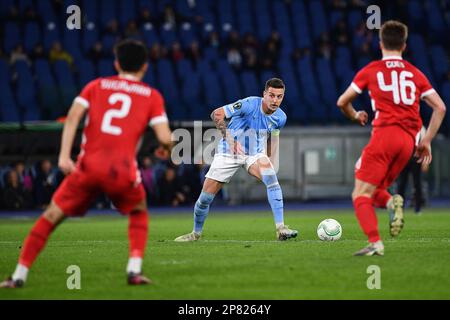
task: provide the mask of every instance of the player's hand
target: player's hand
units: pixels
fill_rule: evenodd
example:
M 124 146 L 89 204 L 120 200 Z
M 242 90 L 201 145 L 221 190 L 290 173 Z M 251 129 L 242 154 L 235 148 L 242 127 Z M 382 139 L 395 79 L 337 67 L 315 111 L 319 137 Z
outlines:
M 431 147 L 431 143 L 425 140 L 422 140 L 419 144 L 417 148 L 416 147 L 415 155 L 418 159 L 417 162 L 422 164 L 423 165 L 427 166 L 431 163 L 432 159 Z
M 73 160 L 69 158 L 60 158 L 58 162 L 58 166 L 65 175 L 67 175 L 71 173 L 76 169 L 75 164 Z
M 359 125 L 364 126 L 366 125 L 368 120 L 368 116 L 367 112 L 363 111 L 358 111 L 355 115 L 353 121 L 357 122 Z
M 237 141 L 236 140 L 233 140 L 228 142 L 228 145 L 229 143 L 231 153 L 235 155 L 244 155 L 244 149 L 241 144 Z

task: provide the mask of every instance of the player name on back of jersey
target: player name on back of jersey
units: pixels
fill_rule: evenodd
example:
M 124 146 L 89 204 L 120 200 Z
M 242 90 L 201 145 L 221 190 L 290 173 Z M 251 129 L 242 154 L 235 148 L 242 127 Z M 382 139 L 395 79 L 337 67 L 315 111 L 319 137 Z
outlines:
M 117 91 L 125 91 L 129 93 L 133 93 L 144 96 L 150 96 L 152 90 L 148 87 L 137 83 L 129 83 L 128 81 L 120 79 L 102 79 L 101 82 L 101 89 Z
M 386 61 L 386 67 L 389 68 L 405 68 L 404 62 L 396 60 L 398 61 Z

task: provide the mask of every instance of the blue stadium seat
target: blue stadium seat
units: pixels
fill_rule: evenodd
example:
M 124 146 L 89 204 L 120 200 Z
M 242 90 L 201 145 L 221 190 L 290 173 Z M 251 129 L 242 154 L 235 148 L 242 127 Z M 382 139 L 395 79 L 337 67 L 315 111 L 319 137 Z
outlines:
M 59 85 L 62 103 L 61 107 L 55 111 L 56 117 L 65 115 L 72 104 L 75 97 L 77 96 L 78 92 L 74 78 L 69 66 L 66 61 L 59 60 L 54 63 L 53 67 L 57 81 Z
M 442 9 L 439 4 L 437 0 L 428 0 L 428 19 L 427 19 L 430 28 L 431 34 L 435 39 L 440 40 L 442 39 L 442 36 L 446 37 L 445 32 L 446 27 L 445 25 L 444 18 L 442 14 Z M 447 2 L 447 9 L 450 3 Z
M 16 96 L 18 107 L 24 110 L 23 119 L 25 121 L 33 121 L 41 119 L 39 108 L 36 102 L 36 90 L 31 71 L 27 63 L 23 61 L 18 61 L 15 65 L 18 77 L 17 79 Z
M 427 54 L 426 46 L 423 37 L 419 34 L 411 33 L 408 38 L 408 45 L 412 53 L 413 61 L 414 65 L 420 69 L 429 79 L 432 84 L 435 85 Z
M 225 103 L 230 103 L 239 99 L 242 98 L 241 93 L 241 86 L 238 78 L 235 72 L 231 67 L 227 61 L 222 59 L 217 62 L 217 68 L 220 81 L 221 79 L 222 88 L 224 88 L 225 99 Z
M 8 14 L 11 7 L 15 6 L 15 0 L 2 0 L 4 1 L 0 1 L 0 16 L 6 15 Z
M 319 58 L 316 62 L 316 72 L 318 76 L 318 80 L 322 99 L 328 108 L 332 119 L 337 121 L 341 120 L 341 114 L 336 106 L 337 96 L 337 87 L 336 83 L 335 76 L 331 68 L 330 61 L 324 58 Z
M 203 89 L 205 96 L 207 109 L 213 110 L 223 105 L 224 101 L 222 90 L 219 84 L 219 78 L 216 73 L 217 72 L 212 71 L 212 72 L 202 75 L 202 79 Z M 202 118 L 207 119 L 209 115 L 209 113 Z
M 82 46 L 85 54 L 89 52 L 89 51 L 99 39 L 99 31 L 95 25 L 94 23 L 90 23 L 85 27 L 83 29 L 82 42 Z
M 270 15 L 267 13 L 261 13 L 260 15 L 256 15 L 256 27 L 257 35 L 260 41 L 263 41 L 267 39 L 270 35 L 273 27 L 272 26 L 272 21 Z
M 310 57 L 304 57 L 297 62 L 297 69 L 300 81 L 301 92 L 301 96 L 304 97 L 306 104 L 308 108 L 308 119 L 317 122 L 324 122 L 328 120 L 327 108 L 325 106 L 320 96 L 318 83 L 314 74 Z
M 408 18 L 409 23 L 408 24 L 410 28 L 416 28 L 414 29 L 420 28 L 419 26 L 423 21 L 424 12 L 422 4 L 424 2 L 420 0 L 410 0 L 408 1 L 407 2 Z
M 193 24 L 189 23 L 185 22 L 187 23 L 183 23 L 179 29 L 179 38 L 181 42 L 182 47 L 184 48 L 188 48 L 191 44 L 192 42 L 197 41 L 195 26 Z
M 62 102 L 60 98 L 59 89 L 56 84 L 55 79 L 51 71 L 50 66 L 47 60 L 44 59 L 40 59 L 35 62 L 35 73 L 37 78 L 38 94 L 39 103 L 41 108 L 43 120 L 50 120 L 55 119 L 61 114 L 57 111 L 61 108 Z
M 156 79 L 155 76 L 155 72 L 154 68 L 152 64 L 149 64 L 148 69 L 143 79 L 143 82 L 153 87 L 157 87 Z
M 98 64 L 98 76 L 101 77 L 107 77 L 112 76 L 116 74 L 116 72 L 114 68 L 113 59 L 108 59 L 104 58 L 106 59 L 101 59 Z
M 311 17 L 314 17 L 311 22 L 312 26 L 313 35 L 315 39 L 318 39 L 323 33 L 328 32 L 328 26 L 326 17 L 322 2 L 318 0 L 311 0 L 309 3 L 309 13 Z
M 104 52 L 109 53 L 112 55 L 113 49 L 117 41 L 116 37 L 110 34 L 107 34 L 102 37 L 102 43 Z
M 302 104 L 300 104 L 301 99 L 300 96 L 301 89 L 299 85 L 294 71 L 295 69 L 292 64 L 290 60 L 284 59 L 279 62 L 278 67 L 280 71 L 280 75 L 286 86 L 285 90 L 285 97 L 282 105 L 284 110 L 287 114 L 292 115 L 292 120 L 299 122 L 306 122 L 307 118 L 307 111 Z M 262 81 L 262 86 L 269 79 L 269 75 L 265 75 L 265 80 L 261 79 Z
M 86 0 L 82 0 L 81 5 L 81 9 L 86 20 L 86 23 L 92 22 L 96 24 L 97 25 L 99 25 L 99 3 L 98 1 Z
M 63 35 L 63 40 L 62 44 L 63 48 L 69 52 L 75 61 L 77 61 L 83 57 L 81 50 L 81 45 L 80 34 L 79 30 L 69 30 L 66 28 L 64 28 Z
M 205 117 L 204 107 L 201 98 L 201 85 L 200 76 L 197 72 L 192 72 L 189 76 L 184 78 L 181 82 L 181 96 L 182 100 L 186 106 L 189 106 L 189 116 L 187 115 L 187 111 L 185 115 L 186 119 L 189 118 L 192 120 L 201 119 Z
M 11 53 L 12 50 L 20 43 L 22 43 L 21 39 L 21 37 L 22 39 L 18 23 L 13 22 L 7 22 L 4 26 L 4 32 L 3 47 L 6 53 Z
M 9 81 L 4 81 L 6 80 L 0 76 L 0 86 L 2 89 L 2 97 L 0 100 L 0 120 L 4 122 L 20 122 L 19 108 L 16 103 Z
M 42 19 L 45 24 L 49 23 L 50 22 L 56 23 L 57 21 L 53 6 L 52 5 L 51 0 L 41 0 L 37 1 L 37 12 Z
M 351 10 L 348 15 L 348 26 L 351 31 L 354 31 L 357 27 L 359 25 L 363 22 L 365 21 L 363 17 L 363 11 L 362 11 L 358 9 L 354 9 L 356 10 Z
M 157 13 L 157 8 L 156 6 L 157 2 L 153 0 L 138 0 L 138 9 L 140 13 L 143 9 L 149 9 L 152 15 L 156 15 Z
M 155 43 L 157 43 L 159 42 L 159 38 L 154 25 L 150 23 L 145 23 L 141 28 L 141 32 L 143 36 L 144 41 L 147 46 L 150 47 Z
M 88 83 L 96 78 L 96 72 L 95 67 L 92 61 L 87 59 L 83 59 L 78 62 L 79 79 L 78 86 L 80 90 Z
M 252 96 L 257 96 L 261 95 L 261 85 L 259 85 L 255 73 L 248 71 L 242 71 L 240 75 L 241 83 L 243 94 L 245 97 Z
M 135 0 L 120 0 L 119 7 L 120 17 L 119 21 L 122 26 L 125 27 L 129 21 L 134 20 L 137 22 L 137 12 Z
M 189 2 L 190 1 L 182 0 L 176 0 L 175 3 L 175 8 L 176 12 L 189 19 L 194 17 L 195 15 L 195 11 L 194 7 L 190 7 Z
M 20 12 L 24 13 L 27 8 L 34 8 L 33 0 L 19 0 L 19 5 L 18 7 L 20 11 Z
M 157 64 L 157 72 L 156 70 L 158 84 L 161 91 L 165 99 L 169 115 L 173 115 L 173 112 L 176 112 L 176 108 L 178 103 L 179 91 L 172 63 L 166 59 L 160 59 Z
M 118 16 L 118 8 L 117 1 L 115 0 L 101 0 L 100 5 L 100 22 L 102 27 L 103 27 L 107 26 L 109 22 L 117 18 Z
M 237 18 L 237 27 L 241 34 L 252 33 L 254 32 L 254 24 L 250 1 L 246 0 L 238 0 L 240 1 L 235 1 L 235 6 Z
M 175 41 L 178 41 L 176 33 L 176 29 L 173 26 L 169 25 L 162 25 L 159 32 L 160 33 L 160 37 L 164 46 L 167 46 L 165 47 L 170 48 Z
M 430 47 L 432 48 L 428 49 L 430 50 L 431 58 L 432 65 L 435 77 L 439 80 L 443 80 L 446 75 L 449 70 L 450 72 L 448 56 L 445 51 L 443 47 L 439 45 L 435 45 Z
M 220 55 L 218 49 L 214 47 L 205 47 L 203 51 L 203 59 L 209 62 L 213 62 L 218 60 L 220 57 Z
M 49 22 L 44 26 L 43 37 L 43 43 L 44 49 L 47 53 L 49 51 L 53 43 L 57 42 L 61 42 L 60 34 L 59 30 L 54 22 Z
M 295 41 L 296 47 L 301 48 L 311 47 L 312 41 L 311 43 L 311 38 L 309 28 L 309 21 L 303 1 L 296 1 L 292 3 L 292 8 L 291 12 L 294 25 L 294 29 Z

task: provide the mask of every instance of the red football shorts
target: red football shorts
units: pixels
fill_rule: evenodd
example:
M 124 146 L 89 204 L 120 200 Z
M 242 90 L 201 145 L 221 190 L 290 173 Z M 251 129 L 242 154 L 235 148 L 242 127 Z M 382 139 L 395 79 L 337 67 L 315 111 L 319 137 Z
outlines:
M 404 168 L 411 158 L 413 154 L 415 143 L 411 135 L 398 126 L 389 126 L 374 129 L 370 141 L 363 150 L 361 156 L 355 166 L 355 177 L 360 180 L 384 189 L 388 188 L 395 180 Z
M 142 183 L 135 185 L 128 179 L 121 180 L 120 178 L 114 180 L 92 174 L 85 173 L 78 168 L 65 178 L 53 196 L 53 200 L 59 208 L 63 211 L 66 216 L 80 216 L 84 215 L 98 195 L 103 192 L 107 195 L 114 205 L 121 213 L 126 214 L 130 213 L 145 197 L 145 191 Z

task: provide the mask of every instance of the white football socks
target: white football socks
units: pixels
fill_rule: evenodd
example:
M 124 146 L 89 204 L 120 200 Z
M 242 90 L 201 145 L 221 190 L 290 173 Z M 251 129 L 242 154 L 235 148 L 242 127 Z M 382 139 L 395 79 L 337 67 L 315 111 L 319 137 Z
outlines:
M 18 264 L 15 271 L 12 276 L 12 278 L 14 281 L 19 280 L 26 281 L 29 269 L 25 266 L 21 264 Z
M 126 272 L 129 273 L 140 274 L 142 271 L 142 263 L 143 259 L 139 257 L 133 257 L 129 258 Z

